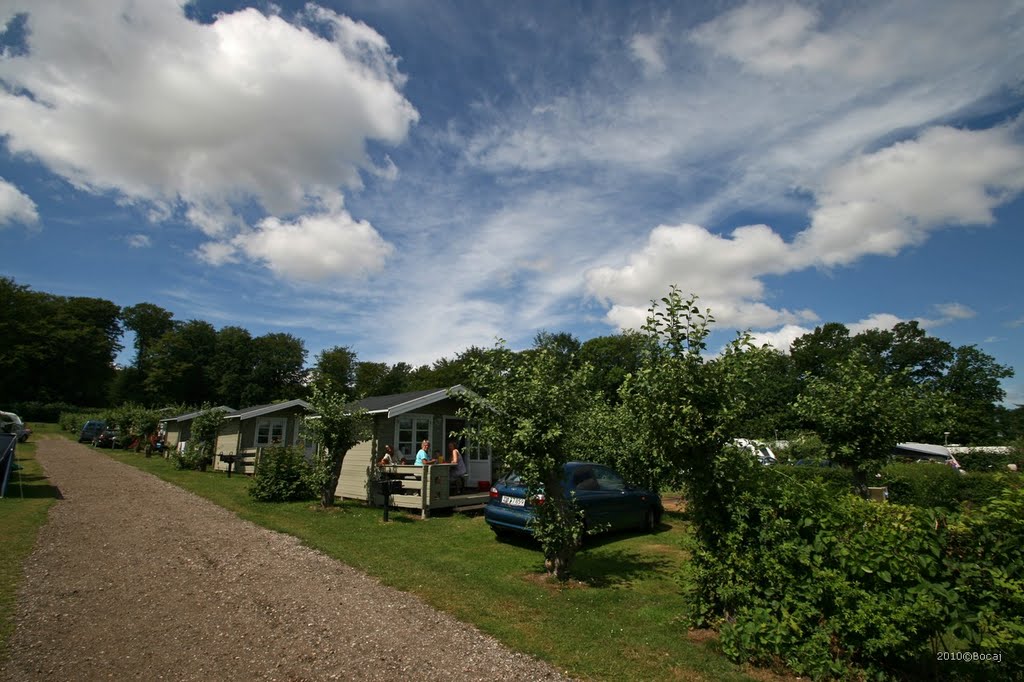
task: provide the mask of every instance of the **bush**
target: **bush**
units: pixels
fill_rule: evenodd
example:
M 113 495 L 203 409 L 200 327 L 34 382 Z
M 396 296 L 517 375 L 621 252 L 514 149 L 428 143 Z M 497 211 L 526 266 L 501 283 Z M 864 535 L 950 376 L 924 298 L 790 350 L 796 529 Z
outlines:
M 808 465 L 792 466 L 780 465 L 784 467 L 778 472 L 799 481 L 817 481 L 837 493 L 845 494 L 854 492 L 856 484 L 853 470 L 839 466 L 824 466 Z
M 95 411 L 88 411 L 72 410 L 59 413 L 58 423 L 62 431 L 69 432 L 77 437 L 86 422 L 92 420 L 103 420 L 104 416 L 101 412 Z
M 77 410 L 73 406 L 66 403 L 45 403 L 37 401 L 22 401 L 8 404 L 5 409 L 17 414 L 26 422 L 30 421 L 50 423 L 58 423 L 62 413 Z
M 189 440 L 182 452 L 175 452 L 173 456 L 176 469 L 189 470 L 205 471 L 212 462 L 212 457 L 203 445 L 194 440 Z
M 938 507 L 950 510 L 956 509 L 958 505 L 961 474 L 951 467 L 940 463 L 919 462 L 917 463 L 890 463 L 883 468 L 882 473 L 881 484 L 888 487 L 890 502 L 921 507 Z
M 1019 455 L 1012 447 L 1007 453 L 990 452 L 979 450 L 973 450 L 957 455 L 957 459 L 966 470 L 972 472 L 1004 472 L 1008 470 L 1006 465 L 1020 462 Z
M 694 624 L 720 627 L 722 649 L 730 658 L 770 665 L 783 664 L 797 674 L 820 678 L 937 677 L 934 651 L 960 648 L 984 654 L 1002 652 L 1002 665 L 975 664 L 966 674 L 986 676 L 1024 660 L 1024 551 L 1018 539 L 1024 531 L 1024 489 L 1008 488 L 980 508 L 962 514 L 902 505 L 872 503 L 853 495 L 840 495 L 818 479 L 797 480 L 789 466 L 745 470 L 739 463 L 718 464 L 724 493 L 717 521 L 722 532 L 697 544 L 687 586 L 692 598 Z
M 820 461 L 828 458 L 827 448 L 816 433 L 804 433 L 789 439 L 785 448 L 776 449 L 775 453 L 781 461 L 794 462 L 799 460 L 810 461 Z
M 250 496 L 257 500 L 267 502 L 281 502 L 314 498 L 313 490 L 308 484 L 310 466 L 304 456 L 302 448 L 294 447 L 277 446 L 264 449 L 259 458 L 249 489 Z
M 934 507 L 952 511 L 964 505 L 979 506 L 999 495 L 1006 487 L 1021 487 L 1022 481 L 1018 475 L 1007 473 L 968 472 L 964 475 L 943 464 L 921 462 L 917 463 L 892 463 L 883 468 L 881 483 L 889 488 L 889 502 L 924 507 Z

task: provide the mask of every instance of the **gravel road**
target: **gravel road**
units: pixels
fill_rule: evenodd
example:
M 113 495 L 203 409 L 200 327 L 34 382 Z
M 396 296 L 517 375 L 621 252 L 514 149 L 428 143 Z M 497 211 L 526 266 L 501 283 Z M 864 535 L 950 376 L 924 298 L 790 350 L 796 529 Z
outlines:
M 38 441 L 38 459 L 63 498 L 54 505 L 26 566 L 26 576 L 19 594 L 12 658 L 0 673 L 3 680 L 59 679 L 228 680 L 566 680 L 549 665 L 518 653 L 406 593 L 381 585 L 378 581 L 298 543 L 289 536 L 262 529 L 205 500 L 129 466 L 118 463 L 87 447 L 58 438 Z M 438 648 L 436 632 L 462 631 L 465 643 L 457 653 Z M 397 624 L 382 632 L 384 620 Z

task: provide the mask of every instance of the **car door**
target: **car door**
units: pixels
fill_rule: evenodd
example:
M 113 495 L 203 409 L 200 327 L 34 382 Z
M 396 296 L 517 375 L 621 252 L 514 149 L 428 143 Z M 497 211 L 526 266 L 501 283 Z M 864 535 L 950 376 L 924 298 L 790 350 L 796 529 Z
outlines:
M 642 526 L 646 510 L 646 506 L 638 493 L 627 485 L 622 476 L 608 466 L 594 466 L 594 474 L 600 489 L 604 496 L 601 501 L 605 509 L 604 514 L 606 521 L 612 529 L 633 528 Z
M 612 497 L 608 491 L 602 490 L 595 474 L 596 465 L 584 464 L 573 468 L 568 483 L 578 505 L 583 511 L 589 527 L 594 528 L 603 528 L 610 524 L 610 519 L 608 514 Z

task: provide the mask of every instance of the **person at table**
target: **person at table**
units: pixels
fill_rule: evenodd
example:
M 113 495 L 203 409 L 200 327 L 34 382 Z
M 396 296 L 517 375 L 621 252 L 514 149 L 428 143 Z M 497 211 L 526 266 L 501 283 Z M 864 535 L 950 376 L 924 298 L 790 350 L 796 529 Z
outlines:
M 450 440 L 447 445 L 448 455 L 449 462 L 454 465 L 454 469 L 452 473 L 452 483 L 454 484 L 457 494 L 461 494 L 468 476 L 467 464 L 461 452 L 458 448 L 454 440 Z
M 430 457 L 429 452 L 430 444 L 429 440 L 423 440 L 420 449 L 417 453 L 415 461 L 415 465 L 427 465 L 436 463 L 435 460 Z
M 377 464 L 381 467 L 393 466 L 398 463 L 391 445 L 384 445 L 384 454 Z

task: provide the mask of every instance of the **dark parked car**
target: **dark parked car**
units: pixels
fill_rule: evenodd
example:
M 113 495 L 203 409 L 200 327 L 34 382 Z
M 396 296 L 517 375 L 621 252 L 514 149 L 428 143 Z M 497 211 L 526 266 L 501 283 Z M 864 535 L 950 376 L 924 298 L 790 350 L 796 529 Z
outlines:
M 93 443 L 96 447 L 105 448 L 113 448 L 118 444 L 119 436 L 117 431 L 110 429 L 104 429 L 96 438 Z
M 563 489 L 566 494 L 574 494 L 578 504 L 583 511 L 586 527 L 613 530 L 635 528 L 653 531 L 660 522 L 663 511 L 662 503 L 659 495 L 651 491 L 630 486 L 614 469 L 600 464 L 584 462 L 571 462 L 564 465 Z M 532 534 L 531 522 L 534 505 L 544 501 L 528 499 L 524 485 L 519 476 L 513 473 L 496 482 L 490 490 L 490 499 L 485 508 L 485 520 L 499 536 L 508 533 Z
M 89 420 L 84 425 L 80 432 L 78 442 L 93 442 L 105 430 L 106 426 L 105 421 L 95 420 Z

